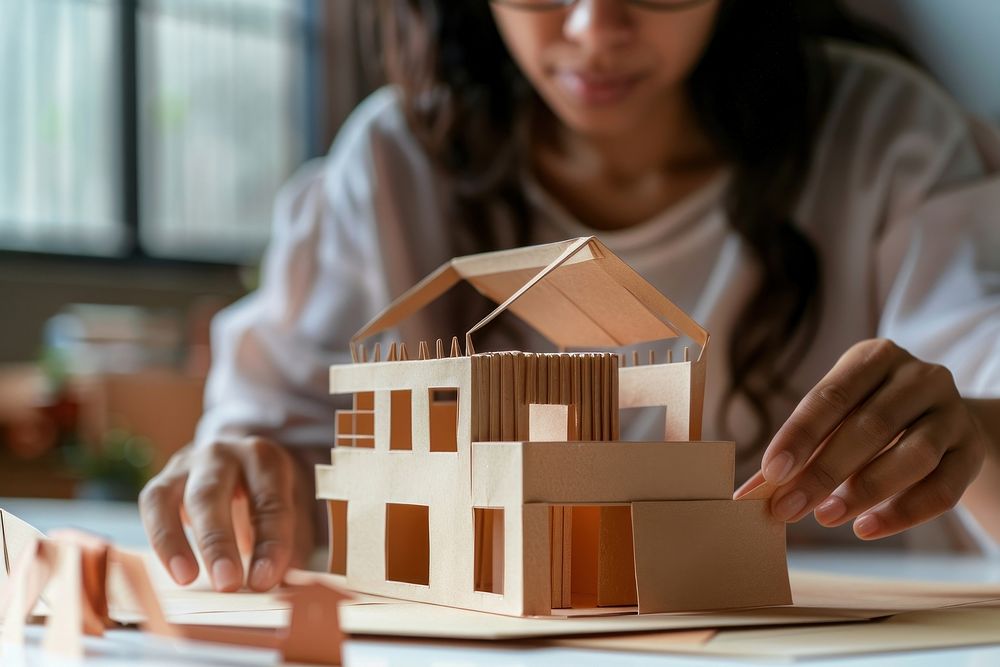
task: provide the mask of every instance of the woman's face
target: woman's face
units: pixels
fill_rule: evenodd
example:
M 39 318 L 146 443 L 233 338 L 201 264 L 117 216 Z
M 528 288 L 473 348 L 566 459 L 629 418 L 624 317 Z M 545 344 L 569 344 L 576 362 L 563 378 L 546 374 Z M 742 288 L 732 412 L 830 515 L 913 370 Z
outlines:
M 653 118 L 664 102 L 683 92 L 684 83 L 703 53 L 711 36 L 720 0 L 706 0 L 694 3 L 674 1 L 683 7 L 677 10 L 653 9 L 620 0 L 579 0 L 570 6 L 535 11 L 493 3 L 493 14 L 509 50 L 526 76 L 554 113 L 572 130 L 589 135 L 611 136 L 644 126 L 644 121 Z

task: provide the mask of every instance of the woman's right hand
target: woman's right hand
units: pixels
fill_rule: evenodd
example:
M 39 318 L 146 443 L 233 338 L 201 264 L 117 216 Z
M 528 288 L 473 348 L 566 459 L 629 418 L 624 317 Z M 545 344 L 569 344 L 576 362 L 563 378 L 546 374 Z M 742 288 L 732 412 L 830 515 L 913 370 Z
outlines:
M 234 517 L 234 501 L 245 496 L 252 533 L 252 553 L 246 582 L 254 590 L 265 591 L 280 583 L 288 567 L 304 565 L 314 545 L 314 532 L 310 509 L 313 503 L 304 471 L 284 447 L 264 438 L 247 437 L 201 445 L 189 445 L 175 454 L 162 471 L 147 483 L 139 498 L 140 513 L 151 544 L 163 564 L 180 585 L 191 583 L 198 575 L 199 567 L 184 529 L 182 515 L 190 522 L 193 539 L 217 591 L 235 591 L 244 584 L 243 562 L 238 545 L 239 517 Z

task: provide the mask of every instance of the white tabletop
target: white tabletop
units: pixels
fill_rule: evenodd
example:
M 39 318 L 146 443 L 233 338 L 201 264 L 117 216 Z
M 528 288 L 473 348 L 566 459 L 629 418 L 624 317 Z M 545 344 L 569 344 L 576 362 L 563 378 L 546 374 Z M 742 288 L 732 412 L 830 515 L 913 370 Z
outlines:
M 345 647 L 345 664 L 351 667 L 529 667 L 549 665 L 668 667 L 707 667 L 762 664 L 758 659 L 752 662 L 728 659 L 655 655 L 496 644 L 448 644 L 429 642 L 350 640 Z M 99 666 L 152 665 L 163 666 L 202 665 L 271 665 L 279 661 L 275 651 L 229 647 L 192 642 L 160 640 L 132 630 L 114 630 L 102 638 L 87 638 L 85 664 Z M 928 556 L 872 551 L 864 553 L 790 553 L 790 564 L 794 567 L 853 574 L 960 581 L 1000 581 L 1000 561 L 966 557 Z M 42 530 L 60 527 L 75 527 L 101 534 L 124 546 L 142 546 L 146 543 L 134 504 L 75 501 L 0 499 L 0 506 Z M 1000 640 L 995 647 L 912 652 L 808 661 L 813 665 L 863 667 L 888 666 L 911 667 L 983 667 L 1000 665 Z M 77 664 L 42 653 L 39 648 L 43 628 L 31 627 L 28 634 L 28 645 L 21 651 L 6 650 L 0 657 L 3 666 L 68 665 Z

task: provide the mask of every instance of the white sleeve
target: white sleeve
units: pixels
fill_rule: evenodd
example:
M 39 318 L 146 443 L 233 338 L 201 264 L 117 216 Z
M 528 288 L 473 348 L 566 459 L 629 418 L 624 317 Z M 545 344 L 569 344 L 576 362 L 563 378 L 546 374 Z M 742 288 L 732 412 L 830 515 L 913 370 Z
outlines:
M 924 199 L 903 212 L 886 226 L 876 248 L 879 298 L 882 306 L 878 335 L 893 340 L 921 359 L 943 364 L 951 370 L 962 394 L 968 396 L 1000 396 L 1000 286 L 996 248 L 990 247 L 1000 221 L 1000 176 L 983 164 L 985 152 L 976 146 L 967 124 L 962 121 L 941 153 L 945 157 L 936 168 L 936 176 Z
M 332 447 L 334 403 L 328 392 L 328 369 L 331 364 L 347 362 L 350 337 L 388 300 L 378 245 L 373 200 L 374 176 L 365 119 L 348 121 L 327 159 L 305 165 L 284 187 L 275 204 L 272 238 L 264 261 L 259 289 L 219 314 L 212 324 L 213 360 L 205 394 L 205 411 L 196 433 L 196 442 L 205 442 L 221 436 L 251 434 L 268 436 L 288 446 Z

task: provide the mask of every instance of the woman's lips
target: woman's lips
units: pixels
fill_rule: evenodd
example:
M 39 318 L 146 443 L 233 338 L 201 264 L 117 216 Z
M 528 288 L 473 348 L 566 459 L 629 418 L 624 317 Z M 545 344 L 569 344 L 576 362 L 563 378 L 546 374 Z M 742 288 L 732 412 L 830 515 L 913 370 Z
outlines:
M 621 101 L 631 93 L 640 79 L 639 75 L 615 75 L 590 73 L 585 71 L 563 70 L 556 72 L 555 77 L 559 85 L 572 96 L 587 105 L 610 105 Z

